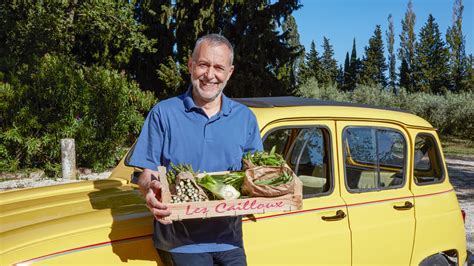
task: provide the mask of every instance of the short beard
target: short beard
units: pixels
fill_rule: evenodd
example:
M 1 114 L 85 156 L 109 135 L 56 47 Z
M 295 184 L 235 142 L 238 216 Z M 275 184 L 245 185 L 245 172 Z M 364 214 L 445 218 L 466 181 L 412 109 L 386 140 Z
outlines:
M 199 89 L 198 88 L 199 84 L 199 80 L 195 80 L 197 81 L 192 81 L 193 89 L 198 97 L 203 101 L 207 103 L 214 101 L 218 97 L 221 95 L 226 85 L 226 82 L 223 83 L 221 89 L 218 90 L 215 95 L 214 95 L 210 97 L 206 97 L 200 93 Z

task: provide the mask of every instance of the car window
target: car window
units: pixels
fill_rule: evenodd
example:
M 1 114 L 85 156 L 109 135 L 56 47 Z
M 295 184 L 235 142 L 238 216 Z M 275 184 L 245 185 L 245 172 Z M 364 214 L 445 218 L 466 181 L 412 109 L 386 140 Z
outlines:
M 366 127 L 348 127 L 343 132 L 345 178 L 349 191 L 372 190 L 401 187 L 405 181 L 405 173 L 406 141 L 402 134 L 394 129 Z
M 443 169 L 442 165 L 438 146 L 435 140 L 432 135 L 428 134 L 421 134 L 416 137 L 415 141 L 414 154 L 414 170 L 415 182 L 418 184 L 437 183 L 442 181 L 444 177 L 443 173 Z
M 293 170 L 303 183 L 303 194 L 304 198 L 319 196 L 328 192 L 332 188 L 332 183 L 329 143 L 330 143 L 329 132 L 326 128 L 314 127 L 307 127 L 303 128 L 280 128 L 272 131 L 264 138 L 264 148 L 267 152 L 274 146 L 276 146 L 276 151 L 284 156 L 288 164 Z

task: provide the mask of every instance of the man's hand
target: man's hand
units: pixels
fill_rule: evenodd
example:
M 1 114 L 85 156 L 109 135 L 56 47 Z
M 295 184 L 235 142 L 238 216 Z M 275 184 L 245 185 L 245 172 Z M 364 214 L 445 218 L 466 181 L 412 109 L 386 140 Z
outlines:
M 147 206 L 157 221 L 163 224 L 171 224 L 173 221 L 162 219 L 170 215 L 170 211 L 168 210 L 166 205 L 161 202 L 161 184 L 157 178 L 159 172 L 148 169 L 144 169 L 143 173 L 139 177 L 138 184 L 141 192 L 145 199 Z

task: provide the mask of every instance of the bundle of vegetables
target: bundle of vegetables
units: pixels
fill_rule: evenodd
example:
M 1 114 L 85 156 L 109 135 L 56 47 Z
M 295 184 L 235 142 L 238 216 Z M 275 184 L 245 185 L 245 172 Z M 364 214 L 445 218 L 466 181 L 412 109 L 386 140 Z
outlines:
M 192 168 L 192 166 L 188 164 L 180 164 L 176 165 L 172 163 L 170 164 L 170 168 L 166 173 L 167 180 L 169 185 L 175 185 L 176 183 L 176 178 L 179 173 L 184 172 L 188 172 L 195 176 L 196 174 Z
M 262 179 L 256 180 L 255 179 L 254 184 L 259 185 L 278 186 L 282 184 L 285 184 L 289 182 L 293 179 L 293 176 L 284 171 L 283 172 L 278 175 L 278 176 L 268 179 Z
M 218 199 L 226 199 L 224 200 L 236 199 L 240 197 L 240 192 L 233 186 L 229 184 L 226 184 L 222 181 L 217 179 L 210 175 L 207 174 L 202 177 L 197 179 L 197 183 L 201 186 L 207 189 L 214 196 Z M 232 180 L 230 180 L 230 182 L 235 182 Z
M 171 203 L 190 202 L 194 202 L 207 201 L 208 199 L 206 196 L 201 194 L 198 188 L 194 186 L 190 179 L 180 180 L 179 184 L 176 184 L 175 187 L 176 194 L 171 196 Z
M 166 174 L 167 180 L 170 187 L 170 192 L 172 193 L 170 203 L 192 202 L 196 202 L 205 201 L 209 200 L 206 194 L 197 184 L 195 180 L 195 173 L 190 165 L 182 164 L 175 165 L 171 163 L 170 169 Z
M 270 152 L 268 153 L 264 151 L 257 151 L 252 154 L 252 153 L 248 152 L 248 153 L 244 155 L 243 160 L 245 170 L 246 169 L 258 166 L 281 166 L 286 164 L 286 162 L 282 155 L 279 154 L 275 152 L 277 146 L 273 146 Z
M 295 182 L 300 182 L 290 167 L 286 165 L 281 166 L 259 166 L 247 169 L 242 188 L 242 194 L 254 197 L 273 197 L 285 195 L 294 192 Z
M 237 190 L 238 190 L 240 193 L 243 182 L 243 180 L 245 176 L 245 171 L 234 171 L 236 172 L 231 172 L 227 173 L 224 175 L 214 175 L 212 176 L 216 181 L 221 182 L 227 185 L 231 185 Z

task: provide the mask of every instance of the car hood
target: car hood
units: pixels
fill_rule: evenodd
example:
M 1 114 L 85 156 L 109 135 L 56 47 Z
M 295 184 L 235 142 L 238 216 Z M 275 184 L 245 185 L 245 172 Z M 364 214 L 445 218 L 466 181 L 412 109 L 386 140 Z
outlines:
M 1 220 L 0 235 L 2 242 L 0 254 L 4 254 L 16 250 L 47 241 L 54 241 L 54 239 L 64 239 L 87 234 L 91 231 L 100 232 L 95 234 L 95 239 L 87 240 L 96 242 L 109 241 L 123 237 L 119 234 L 113 234 L 114 230 L 125 234 L 140 235 L 149 234 L 151 230 L 151 215 L 147 209 L 136 185 L 130 183 L 124 178 L 111 178 L 103 180 L 87 181 L 44 187 L 4 192 L 0 193 Z

